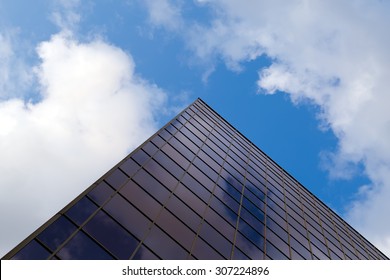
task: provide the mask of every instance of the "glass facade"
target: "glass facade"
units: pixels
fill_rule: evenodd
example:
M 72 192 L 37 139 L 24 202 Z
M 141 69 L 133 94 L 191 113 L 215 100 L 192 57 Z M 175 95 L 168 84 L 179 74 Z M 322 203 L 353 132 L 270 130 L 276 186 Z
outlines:
M 305 259 L 388 259 L 383 254 L 355 230 L 202 101 L 198 99 L 56 215 L 4 257 L 4 259 Z

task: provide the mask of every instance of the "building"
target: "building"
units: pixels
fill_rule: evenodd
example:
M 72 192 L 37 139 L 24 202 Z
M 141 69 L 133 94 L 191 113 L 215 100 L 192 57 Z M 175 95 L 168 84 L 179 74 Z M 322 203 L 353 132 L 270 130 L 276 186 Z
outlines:
M 198 99 L 175 118 L 103 176 L 51 219 L 7 254 L 2 259 L 387 259 L 387 257 L 246 138 L 201 100 Z

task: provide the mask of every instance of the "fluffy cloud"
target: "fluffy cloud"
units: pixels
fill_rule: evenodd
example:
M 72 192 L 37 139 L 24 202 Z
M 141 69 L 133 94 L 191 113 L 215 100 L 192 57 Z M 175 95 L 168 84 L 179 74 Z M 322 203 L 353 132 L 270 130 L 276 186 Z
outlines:
M 5 214 L 0 216 L 2 227 L 2 235 L 0 247 L 0 255 L 3 255 L 93 182 L 157 129 L 155 113 L 164 109 L 166 96 L 160 89 L 137 76 L 134 72 L 134 63 L 130 55 L 118 48 L 100 40 L 80 44 L 70 33 L 62 32 L 36 47 L 41 62 L 34 67 L 33 74 L 37 80 L 41 99 L 34 103 L 17 98 L 9 98 L 0 102 L 0 187 L 0 212 Z
M 386 253 L 390 255 L 390 223 L 384 222 L 390 210 L 390 150 L 390 112 L 387 107 L 390 102 L 388 73 L 390 72 L 390 34 L 385 27 L 390 25 L 388 14 L 390 5 L 387 1 L 266 1 L 202 0 L 197 3 L 210 7 L 214 14 L 208 24 L 189 24 L 185 27 L 186 41 L 197 57 L 205 61 L 215 57 L 223 59 L 232 70 L 239 70 L 243 62 L 265 55 L 272 59 L 271 65 L 264 69 L 259 69 L 259 92 L 267 94 L 282 92 L 289 94 L 293 102 L 309 101 L 320 108 L 321 124 L 331 129 L 339 140 L 338 150 L 324 158 L 334 161 L 326 165 L 333 166 L 332 175 L 351 175 L 351 164 L 363 165 L 365 174 L 371 179 L 371 184 L 360 188 L 360 195 L 347 211 L 346 216 L 350 222 Z

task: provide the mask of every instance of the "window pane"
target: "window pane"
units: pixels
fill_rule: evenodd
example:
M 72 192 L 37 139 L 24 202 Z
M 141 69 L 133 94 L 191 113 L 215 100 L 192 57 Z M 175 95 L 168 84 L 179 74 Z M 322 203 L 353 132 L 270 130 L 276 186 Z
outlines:
M 130 234 L 125 230 L 115 221 L 105 213 L 103 211 L 99 211 L 84 227 L 84 228 L 88 233 L 102 244 L 107 249 L 111 252 L 119 259 L 129 259 L 134 250 L 139 242 Z
M 120 193 L 134 205 L 144 214 L 148 216 L 153 221 L 162 207 L 158 202 L 135 183 L 131 181 L 123 187 Z
M 91 200 L 86 197 L 84 197 L 81 199 L 73 206 L 66 212 L 67 217 L 72 218 L 70 219 L 78 225 L 81 225 L 97 208 L 97 207 Z
M 93 200 L 100 205 L 102 205 L 114 192 L 114 191 L 106 182 L 102 181 L 88 193 L 88 196 Z
M 134 175 L 139 168 L 140 166 L 131 158 L 130 158 L 124 162 L 120 167 L 120 169 L 124 172 L 130 177 Z
M 158 256 L 157 256 L 146 247 L 147 246 L 142 245 L 137 251 L 133 258 L 131 259 L 138 260 L 159 260 Z
M 99 260 L 97 259 L 106 260 L 113 259 L 113 257 L 109 254 L 101 247 L 83 232 L 79 231 L 57 254 L 61 259 L 78 260 Z
M 42 260 L 46 259 L 50 256 L 50 252 L 48 251 L 36 241 L 32 240 L 31 242 L 24 247 L 11 258 L 14 260 Z
M 269 242 L 267 240 L 266 245 L 266 252 L 269 257 L 274 260 L 281 260 L 288 259 L 287 256 L 286 256 L 273 245 Z
M 151 228 L 149 235 L 146 238 L 144 242 L 153 252 L 161 258 L 165 260 L 184 259 L 188 256 L 188 252 L 185 250 L 177 243 L 164 232 L 159 228 L 156 225 Z
M 112 216 L 123 226 L 139 239 L 141 240 L 144 236 L 150 224 L 150 220 L 132 205 L 119 195 L 115 195 L 112 199 L 104 208 L 108 213 Z
M 232 249 L 232 243 L 231 243 L 210 225 L 206 222 L 205 221 L 202 225 L 199 235 L 204 239 L 220 253 L 226 258 L 230 258 L 230 254 Z
M 200 216 L 195 213 L 195 212 L 179 199 L 175 196 L 172 196 L 168 201 L 166 205 L 166 208 L 170 210 L 173 213 L 195 232 L 197 232 L 199 225 L 200 227 L 201 220 Z
M 214 249 L 212 247 L 199 237 L 196 240 L 192 253 L 195 257 L 196 258 L 200 260 L 209 260 L 226 259 Z
M 77 230 L 77 227 L 72 224 L 68 219 L 63 216 L 60 216 L 59 218 L 50 225 L 41 233 L 36 237 L 51 249 L 54 250 L 60 245 L 68 238 L 69 238 L 71 234 Z
M 133 180 L 138 184 L 146 191 L 162 204 L 164 204 L 168 198 L 170 194 L 170 191 L 157 181 L 157 180 L 144 170 L 142 168 L 133 178 Z M 129 181 L 128 185 L 132 185 L 134 183 L 130 182 Z M 131 196 L 126 196 L 130 199 Z
M 188 250 L 190 250 L 193 240 L 195 237 L 195 233 L 192 231 L 175 216 L 167 210 L 163 209 L 157 219 L 155 223 L 167 233 L 173 239 L 184 247 Z
M 254 260 L 258 259 L 256 260 L 264 259 L 264 254 L 262 250 L 257 247 L 253 245 L 253 243 L 249 241 L 246 237 L 239 232 L 237 232 L 236 243 L 235 242 L 236 247 L 237 247 L 251 259 Z
M 122 185 L 128 180 L 128 178 L 120 169 L 116 169 L 104 180 L 114 188 L 117 189 Z

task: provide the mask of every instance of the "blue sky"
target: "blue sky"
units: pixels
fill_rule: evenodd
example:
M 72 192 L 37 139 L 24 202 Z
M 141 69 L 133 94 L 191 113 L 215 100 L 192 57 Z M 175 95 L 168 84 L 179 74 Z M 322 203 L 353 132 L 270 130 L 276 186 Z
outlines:
M 27 0 L 0 0 L 0 195 L 1 223 L 4 227 L 0 242 L 0 256 L 7 252 L 191 102 L 200 97 L 312 192 L 353 225 L 386 253 L 390 255 L 390 223 L 383 222 L 390 210 L 390 141 L 389 82 L 387 75 L 390 69 L 390 36 L 384 27 L 389 26 L 390 3 L 383 1 L 302 1 L 162 0 L 156 1 L 126 0 L 120 1 L 36 0 L 33 5 Z

